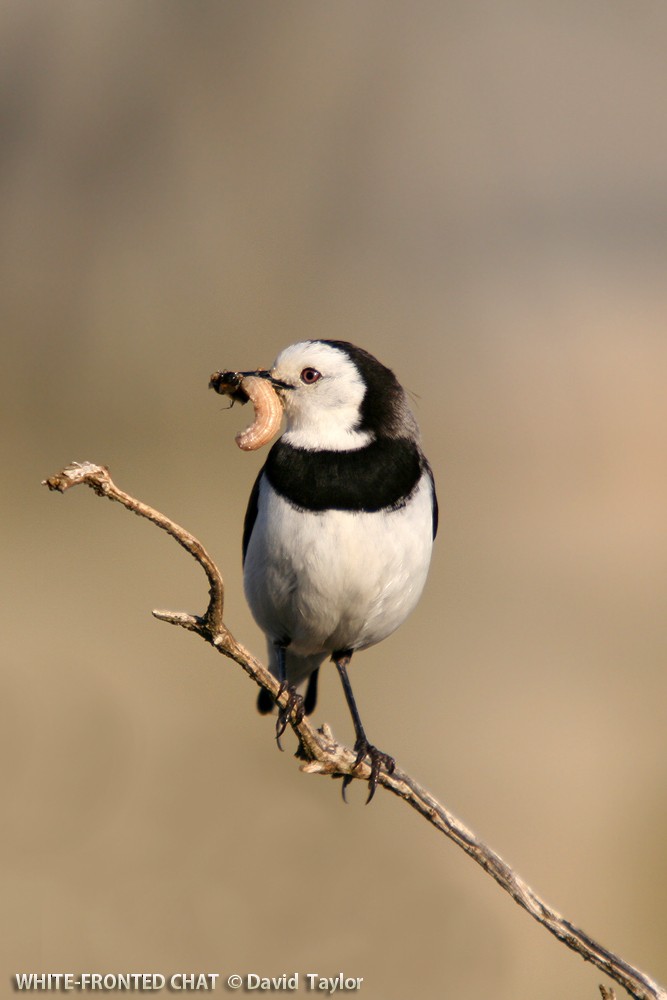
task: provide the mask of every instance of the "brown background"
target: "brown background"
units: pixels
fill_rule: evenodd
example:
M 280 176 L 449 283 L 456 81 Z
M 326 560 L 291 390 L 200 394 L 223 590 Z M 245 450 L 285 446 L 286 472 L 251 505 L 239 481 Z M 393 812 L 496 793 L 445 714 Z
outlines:
M 242 600 L 239 552 L 244 502 L 263 456 L 240 454 L 232 439 L 249 412 L 229 411 L 205 386 L 214 368 L 268 366 L 281 346 L 306 337 L 348 338 L 379 355 L 411 390 L 441 494 L 443 521 L 427 593 L 407 626 L 353 664 L 353 682 L 369 734 L 466 821 L 572 920 L 662 981 L 667 980 L 666 510 L 667 8 L 663 2 L 374 2 L 125 2 L 10 0 L 0 9 L 0 179 L 3 298 L 3 855 L 0 983 L 17 970 L 306 973 L 362 975 L 364 1000 L 595 997 L 600 976 L 531 921 L 457 851 L 399 803 L 383 794 L 367 809 L 359 786 L 343 807 L 337 783 L 301 775 L 289 753 L 279 755 L 245 676 L 193 637 L 152 620 L 151 607 L 202 610 L 206 585 L 194 564 L 155 529 L 85 492 L 51 496 L 38 483 L 73 458 L 107 463 L 119 483 L 187 525 L 207 544 L 226 574 L 228 625 L 262 655 L 264 644 Z M 336 677 L 329 670 L 317 715 L 348 740 L 352 732 Z

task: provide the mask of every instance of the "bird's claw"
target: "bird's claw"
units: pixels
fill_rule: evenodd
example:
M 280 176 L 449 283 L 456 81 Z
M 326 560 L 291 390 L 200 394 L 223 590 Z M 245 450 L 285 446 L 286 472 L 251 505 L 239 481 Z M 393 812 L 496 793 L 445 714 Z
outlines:
M 375 793 L 379 779 L 381 768 L 384 768 L 387 774 L 392 774 L 395 769 L 395 761 L 393 757 L 377 748 L 365 740 L 358 740 L 353 747 L 357 753 L 352 772 L 343 776 L 342 795 L 346 802 L 346 789 L 354 778 L 354 772 L 365 758 L 369 757 L 371 771 L 368 781 L 369 794 L 366 800 L 366 804 L 370 803 Z
M 294 723 L 298 726 L 305 716 L 305 712 L 303 698 L 286 682 L 282 682 L 278 692 L 278 697 L 282 696 L 285 692 L 288 692 L 288 700 L 285 707 L 279 707 L 278 715 L 276 723 L 276 740 L 279 750 L 283 750 L 280 740 L 285 731 L 290 720 L 290 716 L 294 713 Z

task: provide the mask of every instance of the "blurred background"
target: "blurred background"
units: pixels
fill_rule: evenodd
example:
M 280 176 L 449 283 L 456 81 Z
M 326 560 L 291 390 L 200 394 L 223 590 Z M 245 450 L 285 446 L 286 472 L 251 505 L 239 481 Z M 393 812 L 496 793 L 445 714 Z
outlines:
M 264 455 L 240 453 L 233 437 L 251 416 L 206 390 L 212 370 L 268 366 L 283 345 L 311 337 L 349 339 L 376 354 L 411 391 L 440 492 L 442 524 L 427 591 L 415 615 L 395 636 L 354 660 L 351 677 L 369 736 L 479 833 L 567 918 L 659 980 L 667 981 L 667 614 L 667 336 L 667 8 L 663 2 L 463 2 L 172 0 L 92 4 L 84 0 L 5 0 L 0 9 L 0 183 L 4 372 L 2 400 L 3 493 L 2 980 L 19 971 L 286 973 L 362 976 L 364 1000 L 595 997 L 601 976 L 535 924 L 463 855 L 394 798 L 380 793 L 367 809 L 361 784 L 341 803 L 339 782 L 301 774 L 293 757 L 275 750 L 272 722 L 255 714 L 255 689 L 242 672 L 193 636 L 152 619 L 152 607 L 203 611 L 206 583 L 194 562 L 152 526 L 83 490 L 50 495 L 39 482 L 76 458 L 108 464 L 118 484 L 178 520 L 202 540 L 225 573 L 227 623 L 239 640 L 264 656 L 263 639 L 244 606 L 239 543 L 246 499 Z M 337 677 L 327 671 L 316 716 L 348 742 L 353 735 Z

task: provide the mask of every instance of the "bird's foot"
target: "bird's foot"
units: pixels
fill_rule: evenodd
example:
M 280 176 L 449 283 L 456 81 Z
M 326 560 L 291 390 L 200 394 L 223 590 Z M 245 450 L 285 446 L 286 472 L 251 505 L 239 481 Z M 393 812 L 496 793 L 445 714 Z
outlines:
M 352 770 L 356 770 L 366 756 L 370 759 L 371 772 L 368 781 L 369 793 L 366 801 L 367 805 L 373 798 L 378 783 L 381 767 L 390 775 L 395 771 L 395 761 L 393 757 L 375 747 L 364 738 L 356 741 L 353 749 L 358 753 Z M 342 788 L 343 798 L 346 802 L 346 789 L 353 779 L 355 774 L 351 773 L 344 776 Z
M 305 713 L 303 698 L 284 680 L 279 687 L 278 698 L 286 692 L 288 693 L 288 700 L 285 707 L 279 707 L 278 715 L 276 723 L 276 741 L 278 746 L 281 751 L 283 750 L 280 740 L 285 731 L 291 716 L 294 712 L 294 721 L 297 726 L 303 720 Z

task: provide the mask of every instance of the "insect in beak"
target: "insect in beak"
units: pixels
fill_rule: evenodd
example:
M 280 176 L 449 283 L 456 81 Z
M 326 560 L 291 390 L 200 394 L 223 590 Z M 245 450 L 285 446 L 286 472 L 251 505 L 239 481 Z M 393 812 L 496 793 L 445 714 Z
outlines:
M 291 388 L 286 384 L 273 379 L 269 372 L 262 370 L 251 372 L 237 372 L 224 370 L 215 373 L 210 377 L 209 386 L 220 394 L 229 396 L 233 402 L 246 403 L 249 399 L 253 404 L 255 415 L 254 423 L 236 436 L 236 443 L 243 450 L 257 450 L 270 441 L 279 431 L 282 418 L 282 403 L 276 392 L 276 388 Z

